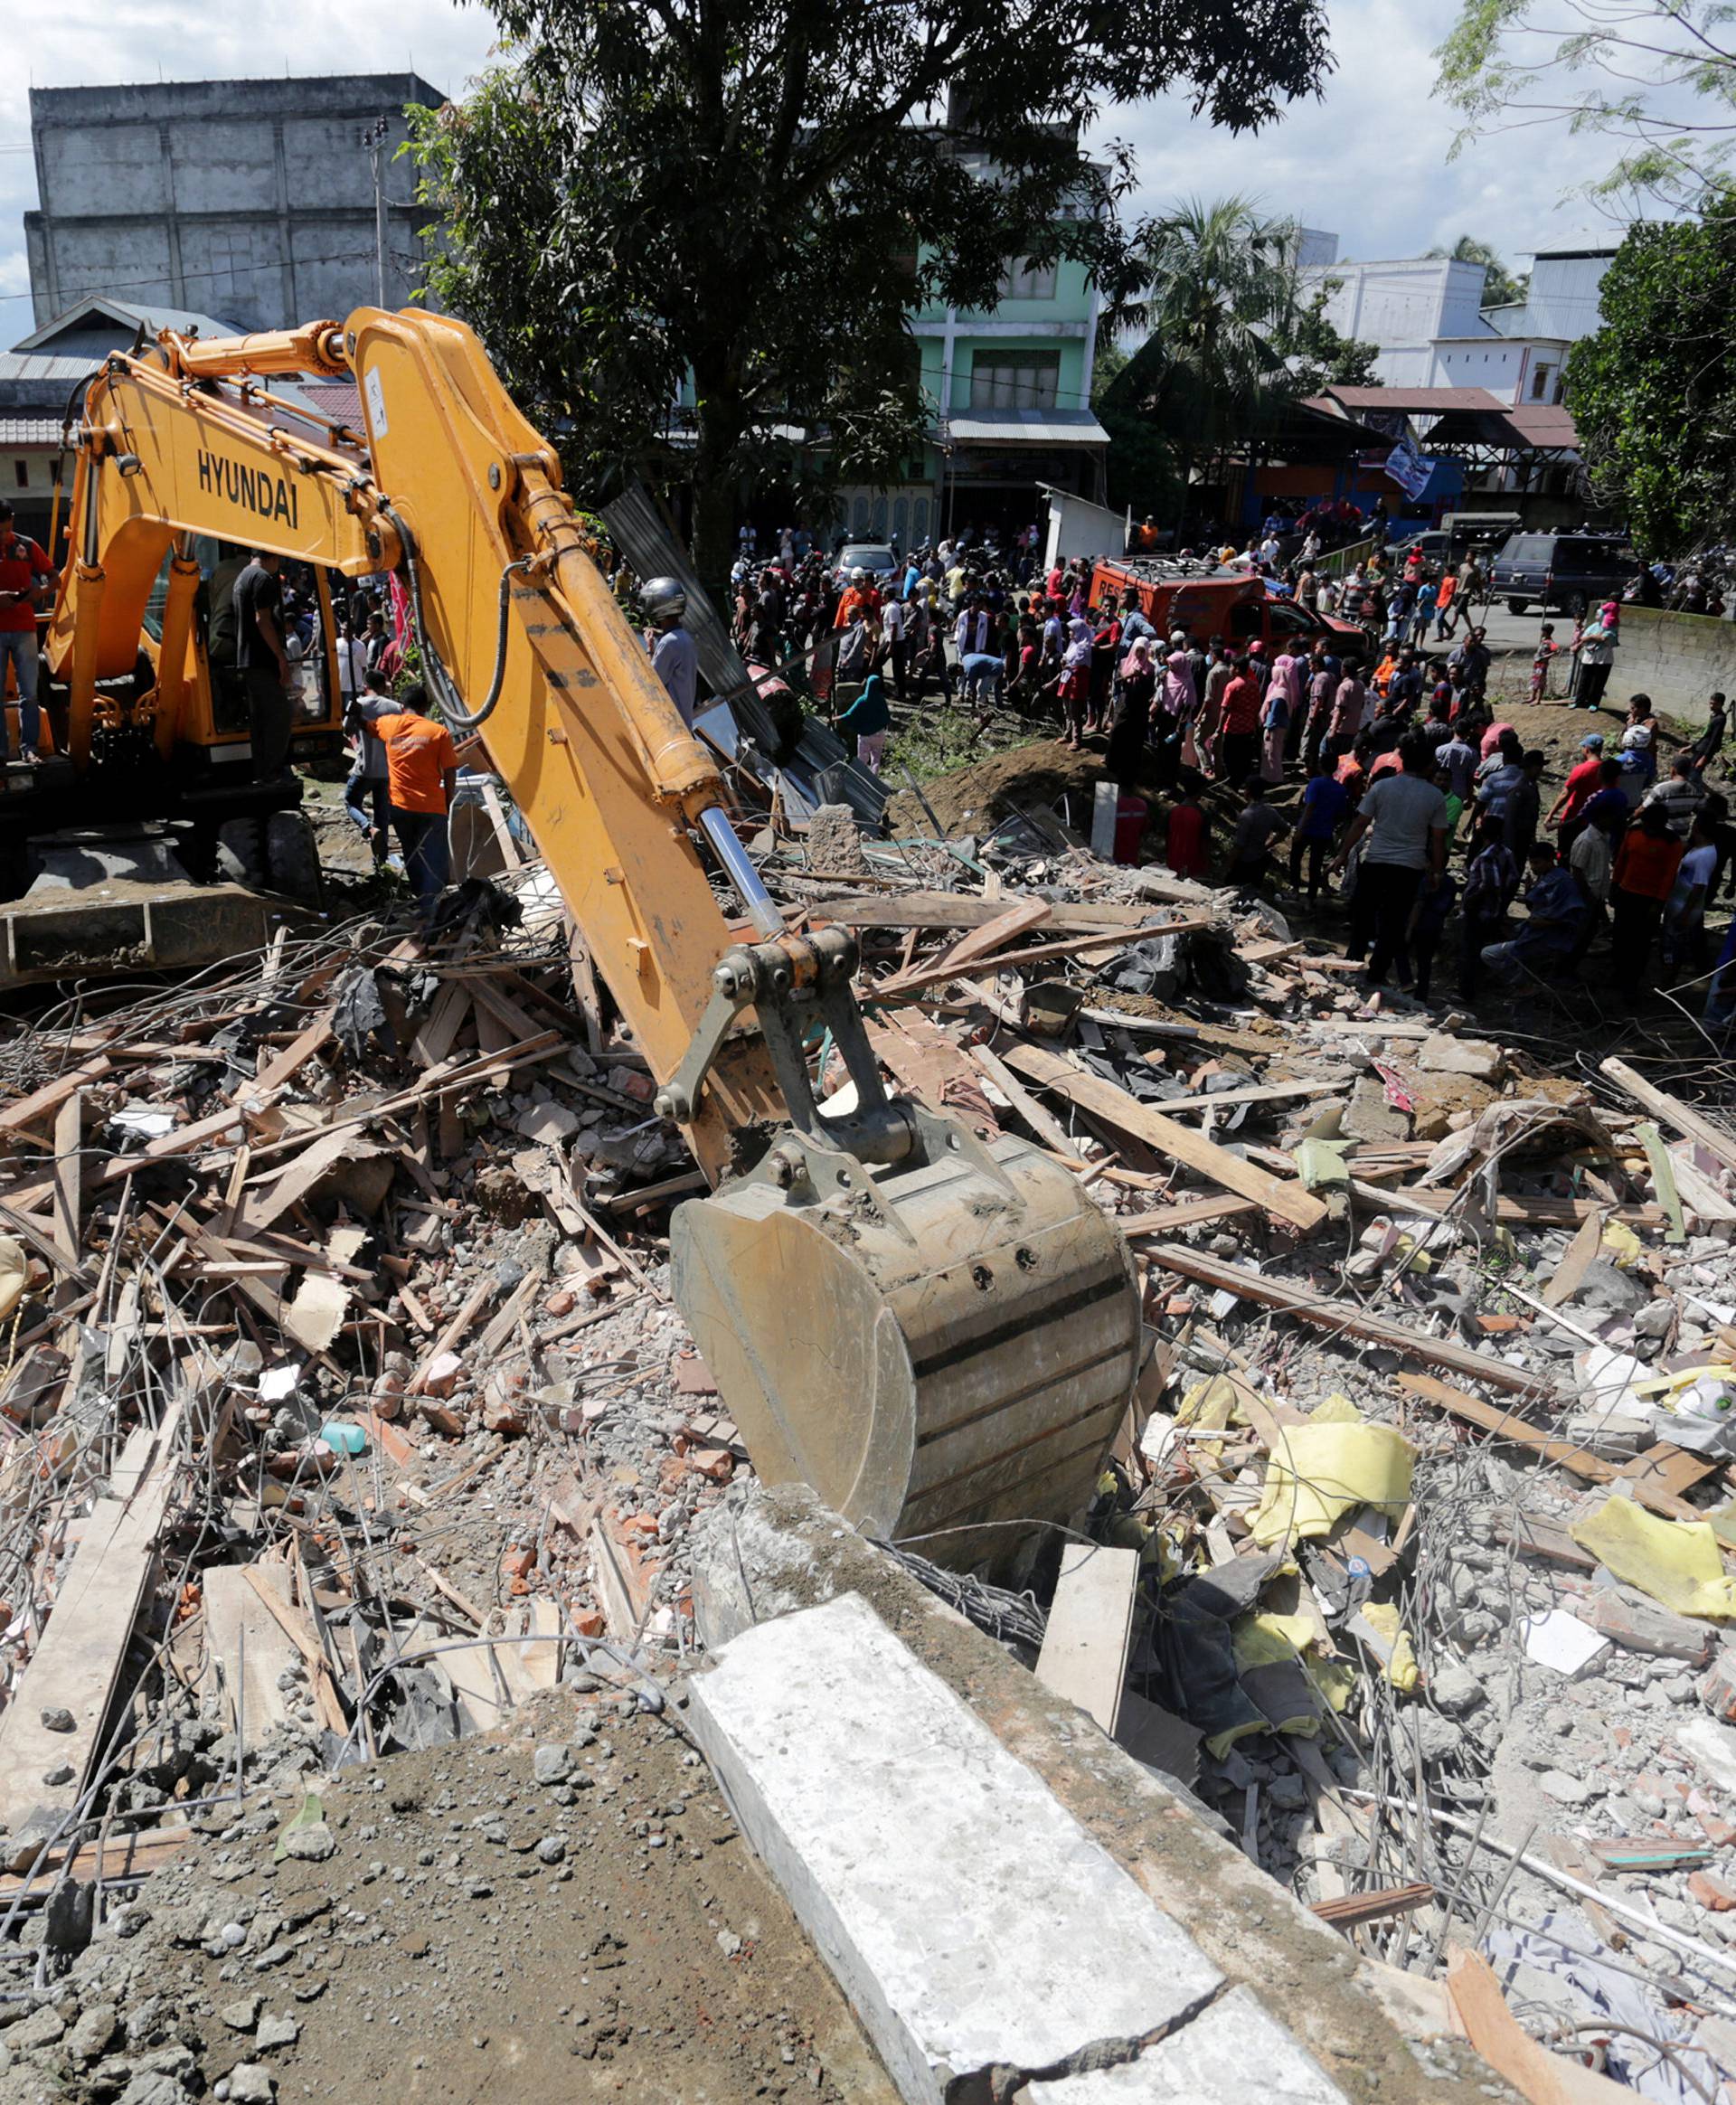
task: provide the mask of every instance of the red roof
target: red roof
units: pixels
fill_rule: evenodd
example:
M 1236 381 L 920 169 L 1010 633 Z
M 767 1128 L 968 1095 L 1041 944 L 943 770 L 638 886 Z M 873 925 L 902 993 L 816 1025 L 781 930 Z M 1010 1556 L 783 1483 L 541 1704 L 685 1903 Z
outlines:
M 1579 441 L 1571 415 L 1566 408 L 1559 405 L 1523 404 L 1506 411 L 1506 420 L 1533 448 L 1577 449 Z
M 1326 397 L 1352 413 L 1371 410 L 1386 410 L 1412 415 L 1442 414 L 1454 411 L 1503 411 L 1509 407 L 1488 391 L 1476 387 L 1438 388 L 1362 387 L 1332 385 L 1326 391 Z
M 365 437 L 366 432 L 358 390 L 352 381 L 303 379 L 298 384 L 298 392 L 317 415 L 347 426 L 360 437 Z

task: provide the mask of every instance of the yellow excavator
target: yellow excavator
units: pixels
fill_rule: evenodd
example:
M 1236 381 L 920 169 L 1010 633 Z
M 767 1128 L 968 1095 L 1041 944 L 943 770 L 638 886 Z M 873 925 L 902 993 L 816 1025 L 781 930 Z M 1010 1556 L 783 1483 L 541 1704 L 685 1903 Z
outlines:
M 1137 1281 L 1124 1239 L 1064 1167 L 1014 1138 L 992 1140 L 884 1089 L 852 986 L 857 949 L 845 929 L 791 934 L 732 827 L 714 760 L 684 725 L 584 546 L 552 448 L 518 412 L 469 329 L 444 316 L 362 308 L 345 321 L 213 342 L 165 332 L 153 346 L 110 356 L 88 389 L 76 433 L 68 562 L 48 634 L 50 677 L 63 697 L 71 767 L 134 739 L 169 763 L 213 735 L 195 536 L 270 552 L 349 577 L 395 571 L 404 589 L 429 693 L 454 732 L 476 735 L 523 817 L 658 1086 L 656 1109 L 682 1128 L 713 1190 L 677 1209 L 671 1226 L 674 1294 L 763 1479 L 807 1481 L 851 1521 L 958 1568 L 1005 1563 L 1031 1522 L 1078 1520 L 1137 1373 L 1141 1330 Z M 816 1100 L 805 1047 L 826 1026 L 854 1086 L 844 1114 Z M 365 430 L 327 420 L 306 406 L 289 375 L 354 382 Z M 726 915 L 712 877 L 725 879 L 740 911 Z

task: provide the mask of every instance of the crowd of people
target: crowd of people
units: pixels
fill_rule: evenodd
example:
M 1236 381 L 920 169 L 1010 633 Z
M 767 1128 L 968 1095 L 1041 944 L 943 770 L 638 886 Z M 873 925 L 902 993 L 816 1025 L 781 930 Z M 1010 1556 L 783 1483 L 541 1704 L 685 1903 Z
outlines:
M 1634 695 L 1619 732 L 1587 732 L 1576 762 L 1545 809 L 1547 756 L 1497 717 L 1486 694 L 1486 649 L 1470 665 L 1424 661 L 1410 645 L 1388 650 L 1372 672 L 1352 654 L 1230 657 L 1217 647 L 1175 654 L 1205 659 L 1199 771 L 1184 768 L 1170 819 L 1165 857 L 1179 874 L 1206 876 L 1211 860 L 1202 796 L 1209 776 L 1235 788 L 1241 803 L 1228 845 L 1224 875 L 1247 892 L 1291 892 L 1316 909 L 1334 877 L 1349 914 L 1349 956 L 1364 962 L 1371 986 L 1396 983 L 1429 996 L 1437 952 L 1456 930 L 1458 998 L 1474 1002 L 1489 984 L 1561 986 L 1608 931 L 1608 980 L 1624 999 L 1639 999 L 1656 963 L 1671 979 L 1703 979 L 1710 966 L 1705 913 L 1727 877 L 1736 895 L 1736 833 L 1727 796 L 1706 779 L 1725 741 L 1725 696 L 1712 695 L 1706 730 L 1660 769 L 1660 729 L 1646 695 Z M 1305 778 L 1293 813 L 1278 808 L 1272 792 L 1292 775 Z M 1712 1009 L 1723 1008 L 1722 975 L 1713 982 Z M 1288 865 L 1274 851 L 1288 835 Z
M 880 767 L 894 700 L 962 699 L 982 717 L 996 703 L 1053 719 L 1071 750 L 1100 740 L 1108 771 L 1126 789 L 1165 793 L 1164 854 L 1177 873 L 1202 878 L 1212 871 L 1212 790 L 1228 788 L 1240 802 L 1220 873 L 1247 891 L 1292 892 L 1315 907 L 1335 892 L 1349 911 L 1349 949 L 1375 986 L 1395 981 L 1428 996 L 1442 945 L 1456 952 L 1458 997 L 1474 1002 L 1492 984 L 1560 983 L 1607 933 L 1609 980 L 1622 996 L 1638 998 L 1656 966 L 1675 978 L 1707 973 L 1706 908 L 1726 878 L 1736 894 L 1736 835 L 1726 796 L 1706 779 L 1724 740 L 1724 701 L 1714 696 L 1707 732 L 1660 774 L 1659 727 L 1645 695 L 1635 696 L 1619 731 L 1587 732 L 1579 761 L 1545 810 L 1547 759 L 1498 718 L 1486 693 L 1493 657 L 1481 620 L 1488 579 L 1477 555 L 1436 571 L 1419 550 L 1359 562 L 1340 579 L 1325 573 L 1310 532 L 1280 570 L 1271 525 L 1242 548 L 1203 551 L 1216 566 L 1260 573 L 1269 590 L 1335 619 L 1305 648 L 1156 631 L 1135 587 L 1094 602 L 1088 562 L 1040 570 L 1033 548 L 920 550 L 886 576 L 830 574 L 817 550 L 803 562 L 741 564 L 735 583 L 737 638 L 757 663 L 806 662 L 865 766 Z M 1545 621 L 1531 660 L 1528 698 L 1599 711 L 1619 644 L 1619 605 L 1590 608 L 1564 639 Z

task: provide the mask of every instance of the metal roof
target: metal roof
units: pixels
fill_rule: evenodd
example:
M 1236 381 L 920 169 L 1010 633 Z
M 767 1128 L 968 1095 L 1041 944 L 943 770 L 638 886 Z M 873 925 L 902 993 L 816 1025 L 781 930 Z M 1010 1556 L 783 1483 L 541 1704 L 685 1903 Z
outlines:
M 1437 388 L 1330 385 L 1322 397 L 1313 398 L 1316 405 L 1340 405 L 1347 411 L 1387 411 L 1410 415 L 1444 414 L 1450 411 L 1503 411 L 1509 407 L 1489 391 L 1476 387 Z
M 52 349 L 56 339 L 66 335 L 89 335 L 93 326 L 107 322 L 127 331 L 142 327 L 151 337 L 165 327 L 183 334 L 194 333 L 203 338 L 220 338 L 246 333 L 239 325 L 183 308 L 146 307 L 100 295 L 90 295 L 18 343 L 15 348 L 22 353 L 42 348 Z
M 974 410 L 945 417 L 945 434 L 957 442 L 1017 446 L 1109 445 L 1109 435 L 1089 411 L 1006 408 Z
M 0 353 L 0 382 L 39 382 L 62 383 L 67 387 L 90 372 L 94 362 L 87 358 L 14 352 Z
M 1505 420 L 1521 436 L 1526 444 L 1536 448 L 1561 448 L 1577 449 L 1579 444 L 1576 428 L 1571 414 L 1563 405 L 1522 404 L 1504 411 Z

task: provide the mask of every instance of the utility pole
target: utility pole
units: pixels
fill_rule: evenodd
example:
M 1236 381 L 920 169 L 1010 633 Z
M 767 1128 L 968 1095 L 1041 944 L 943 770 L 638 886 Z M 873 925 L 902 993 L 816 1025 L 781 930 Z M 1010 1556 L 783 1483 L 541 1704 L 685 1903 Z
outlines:
M 390 120 L 383 115 L 358 133 L 358 143 L 367 153 L 371 162 L 374 205 L 375 303 L 383 309 L 387 305 L 387 223 L 383 173 L 384 149 L 390 128 Z

